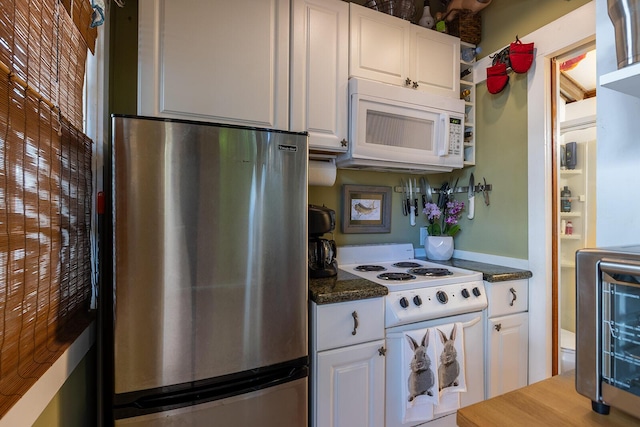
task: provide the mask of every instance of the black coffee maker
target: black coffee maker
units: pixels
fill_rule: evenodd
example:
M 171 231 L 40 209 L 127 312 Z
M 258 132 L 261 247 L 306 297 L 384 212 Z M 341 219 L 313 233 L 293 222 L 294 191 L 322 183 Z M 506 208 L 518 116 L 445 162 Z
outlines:
M 308 269 L 310 278 L 322 278 L 336 276 L 337 272 L 336 249 L 335 241 L 322 238 L 325 233 L 333 232 L 335 225 L 335 211 L 324 206 L 308 205 L 308 230 L 309 234 L 308 247 Z

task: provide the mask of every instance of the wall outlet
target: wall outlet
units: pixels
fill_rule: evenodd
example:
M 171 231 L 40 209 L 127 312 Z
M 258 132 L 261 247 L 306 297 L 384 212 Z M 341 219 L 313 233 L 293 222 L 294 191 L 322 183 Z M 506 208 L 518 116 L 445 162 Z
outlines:
M 420 245 L 424 246 L 424 242 L 425 242 L 427 235 L 428 237 L 427 227 L 420 227 L 420 242 L 419 240 Z

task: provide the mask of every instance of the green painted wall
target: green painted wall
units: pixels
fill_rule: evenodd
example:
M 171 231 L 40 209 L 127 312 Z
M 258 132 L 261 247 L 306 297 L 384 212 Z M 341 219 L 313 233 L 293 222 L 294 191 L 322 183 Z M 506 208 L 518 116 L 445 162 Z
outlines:
M 416 247 L 420 245 L 419 238 L 419 227 L 427 225 L 425 216 L 421 213 L 416 219 L 416 226 L 410 226 L 409 216 L 403 216 L 401 206 L 402 194 L 398 192 L 392 192 L 391 221 L 391 232 L 376 234 L 345 234 L 341 232 L 343 206 L 342 201 L 343 184 L 360 185 L 386 186 L 393 187 L 400 186 L 400 179 L 419 179 L 420 175 L 393 173 L 338 170 L 336 182 L 333 187 L 309 187 L 309 204 L 324 205 L 336 211 L 337 223 L 334 235 L 337 245 L 402 242 L 400 243 L 413 243 Z M 431 186 L 438 187 L 443 183 L 451 179 L 452 174 L 441 174 L 427 177 Z M 466 199 L 466 195 L 460 194 L 455 198 L 462 201 Z M 463 185 L 461 178 L 459 185 Z
M 480 44 L 482 50 L 481 57 L 492 53 L 506 46 L 518 36 L 523 37 L 579 7 L 591 1 L 587 0 L 493 0 L 489 6 L 482 11 L 482 40 Z M 528 42 L 536 40 L 525 40 Z
M 59 391 L 50 402 L 33 425 L 33 427 L 87 427 L 96 425 L 97 413 L 96 352 L 95 344 L 87 353 L 65 382 Z

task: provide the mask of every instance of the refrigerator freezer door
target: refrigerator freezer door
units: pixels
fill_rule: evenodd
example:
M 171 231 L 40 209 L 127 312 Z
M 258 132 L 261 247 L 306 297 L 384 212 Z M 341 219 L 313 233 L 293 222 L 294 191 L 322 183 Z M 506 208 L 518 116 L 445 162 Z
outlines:
M 115 393 L 122 393 L 205 379 L 293 360 L 307 355 L 307 275 L 306 258 L 307 228 L 306 219 L 307 135 L 146 118 L 114 117 L 113 170 L 114 347 Z
M 271 427 L 298 426 L 307 425 L 307 378 L 299 380 L 256 392 L 188 407 L 115 421 L 115 426 L 138 427 L 207 426 L 226 427 L 251 426 Z

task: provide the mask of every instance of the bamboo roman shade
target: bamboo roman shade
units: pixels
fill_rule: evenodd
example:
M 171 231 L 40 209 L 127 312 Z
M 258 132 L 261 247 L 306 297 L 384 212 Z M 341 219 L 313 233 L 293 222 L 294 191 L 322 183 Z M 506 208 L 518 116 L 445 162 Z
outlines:
M 0 0 L 0 418 L 51 365 L 86 326 L 91 288 L 90 232 L 91 216 L 91 141 L 83 132 L 83 90 L 87 44 L 62 4 L 52 0 Z

